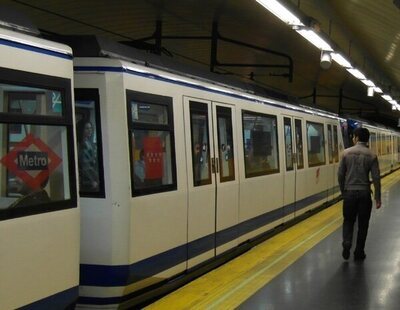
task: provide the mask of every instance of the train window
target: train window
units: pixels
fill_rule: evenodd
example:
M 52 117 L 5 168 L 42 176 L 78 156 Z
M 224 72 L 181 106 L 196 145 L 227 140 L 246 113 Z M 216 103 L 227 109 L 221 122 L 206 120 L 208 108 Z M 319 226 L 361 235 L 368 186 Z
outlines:
M 389 136 L 390 142 L 390 153 L 393 154 L 395 149 L 397 149 L 396 144 L 394 141 L 394 136 L 389 135 L 391 136 Z
M 324 135 L 324 128 L 323 124 L 311 122 L 307 121 L 306 126 L 307 139 L 308 151 L 308 161 L 309 167 L 312 167 L 326 164 L 325 158 Z
M 173 119 L 172 108 L 172 98 L 127 90 L 128 116 L 130 135 L 130 147 L 132 190 L 132 195 L 137 196 L 160 192 L 168 191 L 176 189 L 176 174 Z
M 103 170 L 102 149 L 100 124 L 99 105 L 99 94 L 97 89 L 75 89 L 75 112 L 77 139 L 78 166 L 79 176 L 79 191 L 81 197 L 105 197 Z
M 390 136 L 388 133 L 386 136 L 385 134 L 386 140 L 386 154 L 390 154 L 391 152 L 390 147 L 391 149 Z
M 297 169 L 303 169 L 304 167 L 304 155 L 302 131 L 302 121 L 298 119 L 295 119 L 295 130 L 296 136 L 295 134 L 296 142 L 297 164 Z
M 219 156 L 220 178 L 220 182 L 230 181 L 235 179 L 234 154 L 233 142 L 232 121 L 232 110 L 229 108 L 217 106 L 217 115 L 218 137 L 218 141 L 219 145 L 218 148 Z
M 372 132 L 370 133 L 369 146 L 369 147 L 371 150 L 372 151 L 376 154 L 377 153 L 376 146 L 376 133 Z
M 0 88 L 8 90 L 4 94 L 4 100 L 9 104 L 2 105 L 0 109 L 1 113 L 34 115 L 41 115 L 58 116 L 62 115 L 63 102 L 60 90 L 51 90 L 42 88 L 19 86 L 16 90 L 13 85 L 0 83 Z
M 209 132 L 208 128 L 209 124 L 207 105 L 199 102 L 190 102 L 190 114 L 191 130 L 192 152 L 193 178 L 194 186 L 200 186 L 202 185 L 211 184 L 211 168 L 210 161 L 209 138 Z
M 6 69 L 0 69 L 0 76 L 1 80 L 14 79 L 0 85 L 0 213 L 0 220 L 58 210 L 67 208 L 76 207 L 76 199 L 73 151 L 72 109 L 71 105 L 71 85 L 70 80 Z M 62 116 L 64 103 L 67 108 Z M 22 80 L 24 85 L 19 85 Z
M 397 146 L 394 150 L 395 155 L 395 159 L 398 163 L 400 160 L 400 138 L 395 136 L 394 138 L 397 142 L 396 146 Z
M 284 129 L 285 149 L 286 169 L 286 171 L 290 171 L 293 170 L 293 160 L 292 155 L 293 157 L 292 144 L 292 130 L 291 119 L 285 117 L 284 120 Z
M 245 163 L 245 173 L 246 177 L 251 177 L 280 172 L 279 171 L 278 142 L 277 137 L 277 121 L 276 116 L 269 115 L 245 111 L 242 114 Z
M 333 154 L 334 162 L 339 162 L 339 154 L 338 137 L 338 129 L 336 125 L 334 125 L 333 128 Z
M 332 127 L 329 123 L 327 126 L 328 132 L 328 153 L 329 163 L 333 163 L 333 150 L 332 131 Z
M 143 123 L 168 125 L 168 111 L 166 106 L 144 102 L 133 102 L 131 106 L 132 118 L 133 122 Z
M 381 142 L 382 144 L 381 137 L 381 133 L 378 132 L 377 137 L 378 154 L 378 156 L 382 155 L 382 147 Z
M 353 130 L 352 128 L 347 121 L 341 121 L 341 129 L 344 148 L 348 148 L 352 146 L 353 146 L 352 138 L 353 136 Z

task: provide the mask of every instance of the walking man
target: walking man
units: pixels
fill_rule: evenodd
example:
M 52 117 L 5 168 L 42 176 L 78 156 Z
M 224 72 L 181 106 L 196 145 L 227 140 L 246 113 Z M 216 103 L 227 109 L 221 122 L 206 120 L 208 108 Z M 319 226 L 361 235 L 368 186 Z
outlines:
M 350 256 L 350 251 L 352 244 L 354 223 L 358 218 L 358 229 L 356 245 L 354 255 L 354 260 L 364 260 L 366 257 L 364 250 L 368 229 L 372 206 L 371 193 L 369 175 L 371 174 L 374 186 L 374 193 L 377 209 L 381 208 L 381 193 L 380 172 L 377 157 L 367 146 L 370 134 L 367 128 L 355 128 L 353 139 L 354 146 L 345 150 L 338 169 L 338 180 L 343 199 L 343 215 L 344 219 L 343 226 L 343 250 L 342 254 L 343 258 L 347 260 Z

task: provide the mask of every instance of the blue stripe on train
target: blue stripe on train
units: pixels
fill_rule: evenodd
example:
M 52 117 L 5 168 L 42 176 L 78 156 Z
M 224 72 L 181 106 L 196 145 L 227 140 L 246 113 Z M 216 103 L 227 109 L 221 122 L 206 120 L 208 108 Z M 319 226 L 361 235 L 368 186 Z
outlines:
M 52 56 L 69 60 L 72 60 L 72 55 L 66 54 L 59 52 L 54 51 L 43 48 L 17 42 L 4 39 L 0 39 L 0 44 L 26 50 L 48 55 Z
M 176 265 L 211 250 L 215 247 L 215 243 L 220 246 L 238 238 L 238 237 L 278 220 L 293 211 L 302 209 L 327 197 L 329 191 L 323 191 L 292 204 L 283 207 L 266 213 L 218 232 L 193 241 L 186 245 L 182 245 L 138 262 L 131 265 L 121 265 L 117 266 L 99 265 L 81 264 L 80 269 L 80 285 L 107 287 L 114 286 L 125 286 L 155 275 Z M 337 192 L 338 186 L 332 189 Z
M 78 300 L 78 296 L 79 292 L 78 286 L 77 286 L 55 294 L 35 302 L 19 308 L 17 309 L 24 310 L 34 310 L 55 309 L 65 309 L 72 306 Z

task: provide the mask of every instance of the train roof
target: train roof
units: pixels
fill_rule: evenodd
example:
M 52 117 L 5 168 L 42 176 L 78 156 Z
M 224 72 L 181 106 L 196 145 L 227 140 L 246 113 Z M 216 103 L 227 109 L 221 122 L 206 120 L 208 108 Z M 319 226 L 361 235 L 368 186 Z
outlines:
M 254 83 L 247 83 L 230 76 L 206 71 L 203 67 L 181 63 L 171 57 L 162 55 L 158 55 L 131 47 L 122 43 L 116 42 L 103 37 L 91 35 L 85 35 L 81 36 L 58 36 L 55 38 L 51 36 L 50 38 L 58 40 L 72 47 L 73 51 L 74 57 L 104 57 L 115 58 L 146 66 L 152 68 L 158 69 L 190 78 L 200 80 L 255 95 L 264 97 L 268 97 L 294 104 L 298 101 L 296 98 L 279 92 L 262 87 Z
M 400 133 L 399 131 L 393 128 L 385 126 L 381 124 L 374 122 L 370 120 L 364 119 L 360 117 L 355 117 L 351 115 L 344 115 L 343 117 L 347 119 L 349 121 L 355 122 L 367 125 L 370 127 L 382 130 L 385 130 L 393 132 Z
M 54 36 L 50 35 L 49 39 L 56 40 L 68 45 L 72 48 L 74 57 L 102 57 L 124 61 L 141 65 L 151 68 L 160 70 L 201 82 L 209 83 L 233 90 L 241 93 L 245 93 L 244 97 L 254 96 L 252 100 L 262 103 L 275 105 L 283 108 L 287 108 L 310 114 L 344 120 L 335 113 L 296 104 L 297 100 L 284 94 L 273 91 L 252 83 L 246 83 L 229 76 L 209 72 L 193 65 L 183 64 L 170 57 L 156 55 L 151 53 L 128 46 L 99 36 L 89 35 Z

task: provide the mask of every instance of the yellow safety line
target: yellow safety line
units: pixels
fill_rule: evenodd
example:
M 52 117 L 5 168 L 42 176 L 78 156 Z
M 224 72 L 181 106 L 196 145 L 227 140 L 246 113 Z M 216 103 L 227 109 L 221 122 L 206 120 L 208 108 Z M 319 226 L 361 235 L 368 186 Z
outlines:
M 273 279 L 314 246 L 336 230 L 342 225 L 342 203 L 339 202 L 294 226 L 271 238 L 247 252 L 222 266 L 206 274 L 151 305 L 145 309 L 232 309 L 237 307 Z M 382 191 L 387 190 L 399 180 L 400 170 L 384 178 L 382 182 Z M 337 248 L 340 252 L 340 244 Z

